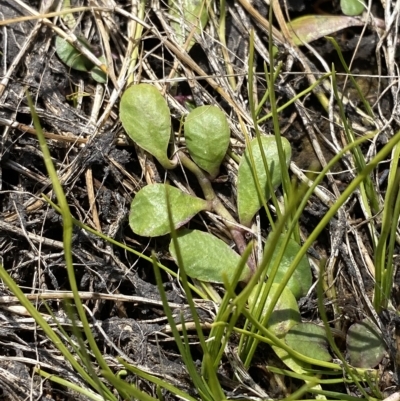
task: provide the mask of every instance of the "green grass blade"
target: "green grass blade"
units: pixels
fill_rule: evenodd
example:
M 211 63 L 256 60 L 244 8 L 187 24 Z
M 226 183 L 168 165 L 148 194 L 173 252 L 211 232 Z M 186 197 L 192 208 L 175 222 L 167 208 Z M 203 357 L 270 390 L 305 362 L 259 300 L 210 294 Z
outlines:
M 202 348 L 205 353 L 207 349 L 204 336 L 198 316 L 188 284 L 188 277 L 185 270 L 182 256 L 180 250 L 176 232 L 172 217 L 172 213 L 171 206 L 169 200 L 168 186 L 166 186 L 166 199 L 167 203 L 168 211 L 169 222 L 171 230 L 171 237 L 175 247 L 177 256 L 177 263 L 180 270 L 180 275 L 182 279 L 182 283 L 192 316 L 193 320 L 194 320 L 197 333 Z
M 400 191 L 399 187 L 400 179 L 400 172 L 398 166 L 398 159 L 400 156 L 400 146 L 397 146 L 393 153 L 394 157 L 390 167 L 390 171 L 388 179 L 388 186 L 386 191 L 384 204 L 380 237 L 376 248 L 374 262 L 375 260 L 375 279 L 374 306 L 378 313 L 384 308 L 387 308 L 391 293 L 394 277 L 394 265 L 393 260 L 394 248 L 396 240 L 397 230 L 397 223 L 399 218 L 400 200 Z
M 134 366 L 129 364 L 122 360 L 119 360 L 120 363 L 124 365 L 125 368 L 134 374 L 146 380 L 155 384 L 160 387 L 165 389 L 176 396 L 189 401 L 197 401 L 197 400 L 175 386 L 162 379 L 145 372 L 138 368 Z
M 25 295 L 19 287 L 9 275 L 7 271 L 0 264 L 0 277 L 3 282 L 17 298 L 23 307 L 25 307 L 29 313 L 35 320 L 42 329 L 47 338 L 49 338 L 58 349 L 64 357 L 85 381 L 95 388 L 96 384 L 63 343 L 59 336 L 54 331 L 52 328 L 26 297 Z
M 158 401 L 157 399 L 142 391 L 136 388 L 133 384 L 129 384 L 123 380 L 108 371 L 102 371 L 101 373 L 120 393 L 124 400 L 129 400 L 134 399 L 142 401 Z
M 303 362 L 329 369 L 330 370 L 342 370 L 341 366 L 333 363 L 314 359 L 299 353 L 300 352 L 295 351 L 286 344 L 284 340 L 280 339 L 271 332 L 256 319 L 255 319 L 247 309 L 244 309 L 242 312 L 245 317 L 257 328 L 260 334 L 253 333 L 247 332 L 246 335 L 253 337 L 259 341 L 282 348 L 284 350 L 293 358 Z M 235 332 L 242 333 L 245 331 L 235 328 Z M 306 379 L 310 376 L 304 374 L 304 379 Z
M 95 371 L 90 357 L 82 337 L 82 334 L 78 327 L 73 308 L 69 300 L 65 300 L 63 304 L 66 310 L 67 315 L 72 324 L 72 332 L 76 339 L 77 345 L 67 333 L 52 312 L 45 301 L 45 306 L 49 313 L 53 318 L 57 325 L 59 330 L 68 342 L 70 346 L 78 357 L 81 362 L 85 367 L 88 374 L 92 379 L 95 385 L 93 387 L 97 388 L 103 399 L 107 399 L 107 397 L 103 392 L 103 384 L 98 377 Z
M 211 360 L 214 361 L 214 367 L 216 370 L 225 350 L 226 346 L 230 340 L 230 336 L 233 331 L 238 319 L 240 315 L 237 311 L 237 309 L 232 310 L 231 304 L 236 297 L 235 291 L 234 290 L 238 284 L 239 278 L 248 258 L 251 254 L 252 250 L 252 244 L 250 243 L 242 255 L 240 263 L 236 270 L 232 283 L 226 282 L 224 283 L 226 291 L 223 300 L 219 306 L 217 315 L 213 324 L 213 327 L 208 337 L 214 339 L 209 344 L 209 352 Z M 241 305 L 241 309 L 245 307 L 245 305 Z
M 368 211 L 372 208 L 372 212 L 369 212 L 370 216 L 366 217 L 372 217 L 372 213 L 376 214 L 380 211 L 379 198 L 373 185 L 371 177 L 367 176 L 361 185 L 360 190 L 364 196 L 362 197 L 364 205 L 364 209 Z M 332 85 L 335 97 L 339 108 L 339 112 L 346 138 L 348 143 L 354 143 L 355 137 L 352 128 L 347 119 L 342 100 L 338 92 L 334 67 L 332 67 Z M 358 173 L 364 170 L 366 165 L 363 153 L 360 148 L 357 146 L 353 148 L 352 153 L 353 157 Z
M 324 75 L 311 85 L 304 90 L 300 92 L 299 93 L 284 104 L 276 109 L 277 113 L 279 113 L 288 107 L 296 101 L 307 95 L 307 94 L 312 92 L 324 81 L 331 76 L 331 72 L 329 72 Z M 258 125 L 264 122 L 273 116 L 272 112 L 271 112 L 266 115 L 257 121 Z M 268 75 L 268 71 L 267 69 L 265 73 L 267 77 Z M 267 90 L 268 95 L 269 94 L 269 90 Z
M 72 219 L 73 224 L 78 227 L 97 236 L 102 239 L 131 253 L 138 257 L 151 263 L 153 263 L 152 258 L 147 256 L 124 244 L 112 238 L 107 236 L 102 233 L 97 231 L 89 226 L 73 218 Z M 158 267 L 165 271 L 165 272 L 178 279 L 180 279 L 177 273 L 167 267 L 163 265 L 157 261 Z M 208 299 L 207 295 L 203 292 L 197 287 L 189 283 L 188 284 L 191 290 L 199 295 L 203 299 Z M 56 211 L 61 214 L 61 211 L 59 207 L 47 197 L 44 195 L 41 196 L 52 206 L 52 208 Z
M 338 210 L 347 200 L 356 189 L 366 178 L 391 151 L 396 144 L 400 141 L 400 132 L 398 132 L 378 153 L 362 172 L 356 176 L 321 220 L 307 239 L 298 253 L 292 263 L 278 287 L 272 302 L 274 304 L 279 298 L 288 281 L 302 258 L 306 253 L 308 249 L 318 237 L 324 228 L 338 211 Z M 336 157 L 336 155 L 329 164 L 323 169 L 323 173 L 326 169 Z M 301 206 L 297 209 L 297 213 L 300 213 L 303 205 L 299 205 Z M 271 311 L 267 311 L 271 314 L 272 310 L 270 306 Z M 314 187 L 315 183 L 314 184 L 310 189 Z M 357 142 L 355 140 L 354 146 Z M 307 200 L 307 195 L 305 197 Z
M 38 368 L 34 370 L 38 373 L 38 374 L 46 379 L 51 381 L 78 393 L 94 401 L 104 401 L 105 399 L 104 397 L 94 393 L 75 384 L 67 380 L 61 378 L 52 374 L 50 374 Z
M 192 358 L 189 350 L 182 340 L 178 329 L 169 306 L 164 287 L 161 275 L 160 268 L 157 263 L 154 255 L 153 258 L 153 264 L 156 281 L 160 292 L 160 296 L 164 306 L 164 311 L 171 329 L 173 335 L 180 354 L 185 365 L 193 381 L 195 388 L 201 393 L 206 394 L 207 390 L 205 389 L 204 384 L 200 376 L 197 372 L 196 367 Z M 207 400 L 212 401 L 211 395 Z
M 347 75 L 350 79 L 356 90 L 358 94 L 359 99 L 361 100 L 367 113 L 371 118 L 375 118 L 373 111 L 369 103 L 366 99 L 348 67 L 346 62 L 341 51 L 340 47 L 336 41 L 333 37 L 326 37 L 331 43 L 334 47 L 336 51 L 342 66 L 344 69 Z
M 97 361 L 102 369 L 111 373 L 111 371 L 98 348 L 92 333 L 80 298 L 73 265 L 72 250 L 71 248 L 73 223 L 67 200 L 51 159 L 51 157 L 40 123 L 30 96 L 27 95 L 28 101 L 37 135 L 38 139 L 44 158 L 44 162 L 50 178 L 58 201 L 63 222 L 63 234 L 64 254 L 69 282 L 73 295 L 76 308 L 84 329 L 84 331 L 90 347 L 95 356 Z M 110 391 L 104 386 L 102 386 L 103 390 L 107 393 L 110 399 L 115 399 Z
M 259 129 L 258 128 L 256 113 L 255 109 L 253 88 L 254 76 L 254 32 L 250 31 L 250 38 L 248 64 L 249 77 L 248 81 L 249 103 L 251 113 L 254 124 L 255 131 L 262 158 L 267 179 L 267 189 L 271 197 L 271 199 L 275 207 L 279 219 L 280 215 L 280 210 L 272 183 L 272 181 L 263 146 L 261 142 Z M 267 205 L 264 192 L 261 187 L 255 166 L 255 164 L 251 146 L 249 144 L 249 138 L 246 137 L 246 147 L 249 153 L 250 161 L 253 170 L 253 174 L 256 186 L 256 189 L 259 197 L 262 201 L 263 207 L 266 213 L 268 220 L 272 227 L 275 227 L 274 221 Z M 285 171 L 286 169 L 286 162 L 285 164 Z
M 357 377 L 353 372 L 353 371 L 347 363 L 344 357 L 336 344 L 330 328 L 324 304 L 323 287 L 323 280 L 321 279 L 324 275 L 324 266 L 322 262 L 320 265 L 320 271 L 319 278 L 317 285 L 317 297 L 319 313 L 323 322 L 325 329 L 327 339 L 331 348 L 335 353 L 335 354 L 340 360 L 342 364 L 344 371 L 350 376 L 354 383 L 357 387 L 362 395 L 368 398 L 368 396 Z
M 333 204 L 328 212 L 323 218 L 305 242 L 279 285 L 269 308 L 266 313 L 268 317 L 272 312 L 274 306 L 280 297 L 282 292 L 301 259 L 324 228 L 336 213 L 341 206 L 361 183 L 371 172 L 388 154 L 400 140 L 400 131 L 389 141 L 366 167 L 348 186 L 337 201 Z M 296 209 L 292 224 L 297 221 L 314 189 L 322 180 L 331 167 L 341 158 L 343 154 L 353 147 L 368 139 L 372 134 L 355 141 L 347 146 L 329 162 L 317 177 L 313 184 L 308 190 L 301 203 Z M 249 366 L 252 356 L 255 351 L 255 346 L 250 340 L 245 347 L 240 349 L 242 359 L 245 360 L 245 366 Z M 258 279 L 261 275 L 260 271 L 265 270 L 265 265 L 272 256 L 272 249 L 267 251 L 261 264 L 253 279 Z M 275 247 L 279 234 L 283 227 L 283 223 L 279 222 L 277 227 L 271 238 L 271 248 Z M 249 292 L 245 289 L 240 296 L 248 297 Z
M 278 118 L 278 114 L 276 105 L 274 73 L 275 68 L 274 66 L 274 62 L 273 41 L 271 39 L 268 44 L 269 47 L 270 71 L 266 81 L 268 86 L 274 131 L 274 134 L 276 139 L 282 177 L 282 185 L 285 207 L 285 211 L 287 208 L 287 204 L 292 196 L 292 188 L 289 173 L 286 167 L 285 157 L 281 140 L 280 124 Z M 272 31 L 273 21 L 273 8 L 272 5 L 269 9 L 269 21 L 270 27 L 269 38 L 273 37 Z M 294 238 L 300 245 L 300 237 L 298 225 L 294 232 Z M 290 223 L 292 218 L 289 215 L 288 222 Z

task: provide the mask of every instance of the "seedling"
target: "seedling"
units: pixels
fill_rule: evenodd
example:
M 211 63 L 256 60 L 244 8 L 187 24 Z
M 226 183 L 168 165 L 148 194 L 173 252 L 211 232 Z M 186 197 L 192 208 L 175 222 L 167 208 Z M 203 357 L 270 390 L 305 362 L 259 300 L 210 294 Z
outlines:
M 217 176 L 222 162 L 226 155 L 230 137 L 230 129 L 224 113 L 215 106 L 202 106 L 190 112 L 185 119 L 184 132 L 189 158 L 183 150 L 175 150 L 173 158 L 169 158 L 169 148 L 171 129 L 171 119 L 168 105 L 156 88 L 148 84 L 139 84 L 128 88 L 122 96 L 120 107 L 120 118 L 127 133 L 137 144 L 155 157 L 165 169 L 173 169 L 179 162 L 196 176 L 203 191 L 204 199 L 189 195 L 176 188 L 169 188 L 163 184 L 157 184 L 146 186 L 137 193 L 131 205 L 130 226 L 136 234 L 153 237 L 170 233 L 166 195 L 168 191 L 173 222 L 176 230 L 186 224 L 193 216 L 202 211 L 213 211 L 223 218 L 237 245 L 239 252 L 243 251 L 246 244 L 243 231 L 235 220 L 221 203 L 213 191 L 212 182 Z M 250 141 L 249 148 L 241 158 L 238 175 L 238 207 L 240 223 L 250 227 L 254 216 L 264 203 L 257 188 L 258 184 L 265 202 L 271 195 L 271 188 L 276 188 L 281 182 L 280 162 L 275 138 L 271 136 L 261 139 L 262 151 L 257 140 Z M 185 263 L 185 271 L 190 276 L 206 282 L 223 282 L 224 278 L 232 277 L 240 257 L 225 243 L 212 235 L 193 230 L 178 230 L 178 241 Z M 249 261 L 241 277 L 241 281 L 247 281 L 255 270 L 254 261 Z M 291 149 L 287 139 L 282 139 L 286 167 L 290 161 Z M 268 175 L 263 163 L 262 152 L 266 156 L 268 167 Z M 172 256 L 176 258 L 174 248 L 171 243 L 170 249 Z
M 102 71 L 76 49 L 64 39 L 58 36 L 57 35 L 55 42 L 56 48 L 56 52 L 59 58 L 69 67 L 76 70 L 85 72 L 89 72 L 92 77 L 95 81 L 99 83 L 103 83 L 107 82 L 107 78 L 106 74 Z M 90 46 L 86 39 L 80 36 L 79 42 L 88 49 L 91 50 Z M 104 56 L 100 56 L 99 59 L 102 63 L 107 64 Z
M 120 118 L 127 133 L 133 141 L 156 158 L 165 169 L 172 169 L 180 163 L 197 177 L 205 199 L 184 193 L 179 189 L 162 184 L 147 185 L 137 193 L 132 201 L 129 222 L 131 229 L 138 235 L 154 237 L 171 233 L 171 220 L 176 231 L 176 241 L 171 241 L 169 248 L 171 255 L 188 276 L 203 282 L 232 284 L 241 256 L 225 243 L 212 234 L 183 227 L 200 211 L 211 211 L 220 215 L 224 219 L 240 253 L 244 250 L 245 243 L 242 229 L 219 201 L 212 188 L 212 182 L 216 178 L 229 146 L 230 130 L 224 113 L 215 106 L 203 106 L 193 110 L 186 117 L 183 128 L 186 145 L 190 157 L 181 149 L 177 150 L 171 143 L 171 118 L 167 103 L 156 88 L 147 84 L 139 84 L 128 88 L 123 94 L 120 106 Z M 290 329 L 301 321 L 296 299 L 306 295 L 312 283 L 311 270 L 307 257 L 303 256 L 296 270 L 276 303 L 270 316 L 265 315 L 279 286 L 301 247 L 292 238 L 287 244 L 283 234 L 275 246 L 270 265 L 269 278 L 272 282 L 269 289 L 255 286 L 248 301 L 259 320 L 268 319 L 268 327 L 278 338 L 284 338 Z M 238 171 L 237 196 L 238 214 L 241 225 L 250 227 L 255 215 L 281 183 L 282 170 L 275 137 L 262 135 L 260 142 L 256 139 L 250 141 L 240 160 Z M 290 367 L 301 374 L 311 366 L 294 359 L 284 350 L 274 346 L 275 353 Z M 239 281 L 248 282 L 257 268 L 250 259 L 241 271 Z M 291 149 L 287 139 L 281 138 L 284 153 L 284 165 L 289 166 Z M 309 349 L 316 355 L 315 360 L 327 360 L 326 354 L 319 358 L 320 343 L 309 343 Z M 258 295 L 260 291 L 269 298 L 261 302 Z M 266 248 L 271 245 L 267 239 Z

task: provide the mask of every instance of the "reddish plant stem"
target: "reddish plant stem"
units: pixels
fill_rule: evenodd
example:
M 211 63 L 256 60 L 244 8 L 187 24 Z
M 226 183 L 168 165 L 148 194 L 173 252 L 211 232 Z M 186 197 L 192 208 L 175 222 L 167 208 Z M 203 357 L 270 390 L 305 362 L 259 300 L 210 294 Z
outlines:
M 183 166 L 193 174 L 194 174 L 203 192 L 205 199 L 211 202 L 213 211 L 219 215 L 224 221 L 240 254 L 242 255 L 247 245 L 243 233 L 242 229 L 238 228 L 238 224 L 234 218 L 224 206 L 215 193 L 209 179 L 204 173 L 181 149 L 176 154 Z M 250 256 L 247 263 L 253 274 L 256 268 L 254 258 Z

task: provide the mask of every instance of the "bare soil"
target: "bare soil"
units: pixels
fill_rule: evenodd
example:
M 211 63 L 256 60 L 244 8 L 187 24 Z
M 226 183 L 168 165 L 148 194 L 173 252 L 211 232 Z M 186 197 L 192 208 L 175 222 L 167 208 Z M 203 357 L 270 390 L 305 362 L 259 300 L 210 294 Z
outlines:
M 0 83 L 0 253 L 3 266 L 44 315 L 50 318 L 48 307 L 62 325 L 54 331 L 71 331 L 71 321 L 65 312 L 64 300 L 72 297 L 65 267 L 61 217 L 41 198 L 42 193 L 55 201 L 26 98 L 27 90 L 32 98 L 46 136 L 49 149 L 74 217 L 89 226 L 147 255 L 155 251 L 161 262 L 172 269 L 177 269 L 168 252 L 168 238 L 149 239 L 135 236 L 128 226 L 129 207 L 135 193 L 147 183 L 163 181 L 166 173 L 158 164 L 140 153 L 124 132 L 118 119 L 118 90 L 111 80 L 105 85 L 98 84 L 86 73 L 72 70 L 62 63 L 55 53 L 53 28 L 41 21 L 32 20 L 1 26 Z M 168 328 L 151 264 L 75 226 L 72 246 L 77 282 L 93 323 L 97 340 L 111 366 L 117 370 L 119 356 L 147 371 L 164 378 L 196 396 Z M 61 359 L 58 352 L 24 310 L 15 308 L 18 302 L 3 284 L 0 289 L 0 400 L 42 399 L 53 400 L 85 399 L 33 374 L 33 368 L 39 364 L 45 369 L 83 386 L 82 379 Z M 365 263 L 365 254 L 372 255 L 373 249 L 362 211 L 354 197 L 319 237 L 310 253 L 315 271 L 321 259 L 330 259 L 335 281 L 326 284 L 334 285 L 337 293 L 337 309 L 331 309 L 328 296 L 326 302 L 334 327 L 344 335 L 350 325 L 368 315 L 364 295 L 372 297 L 373 281 Z M 211 36 L 206 36 L 184 57 L 175 53 L 152 34 L 145 32 L 140 47 L 141 55 L 146 57 L 140 67 L 143 80 L 160 80 L 160 87 L 175 92 L 168 98 L 177 125 L 185 110 L 178 97 L 192 96 L 195 104 L 220 104 L 232 116 L 232 137 L 244 141 L 231 105 L 211 83 L 185 62 L 190 59 L 227 91 L 227 79 L 217 78 L 224 72 L 218 47 Z M 280 115 L 282 132 L 292 143 L 294 165 L 303 170 L 318 169 L 336 153 L 330 135 L 329 116 L 311 94 L 303 101 L 288 108 Z M 248 114 L 246 70 L 250 28 L 254 28 L 259 41 L 256 53 L 257 71 L 262 73 L 268 37 L 265 30 L 245 11 L 239 1 L 228 2 L 227 43 L 238 87 L 228 93 Z M 264 367 L 270 363 L 280 365 L 268 347 L 262 347 L 243 385 L 234 378 L 232 364 L 237 339 L 233 338 L 219 376 L 229 398 L 238 395 L 255 397 L 266 394 L 277 400 L 302 385 L 294 380 L 278 383 L 275 376 Z M 395 103 L 390 90 L 381 96 L 389 81 L 378 87 L 376 49 L 379 37 L 370 27 L 362 37 L 361 29 L 350 28 L 335 35 L 348 63 L 355 54 L 354 73 L 373 75 L 367 84 L 371 104 L 378 100 L 383 110 L 380 115 L 376 109 L 378 121 L 389 120 Z M 117 12 L 97 15 L 107 28 L 116 78 L 123 70 L 123 60 L 128 47 L 127 30 L 128 19 Z M 283 51 L 279 58 L 287 64 L 276 88 L 277 103 L 282 104 L 309 85 L 301 63 L 296 58 L 290 71 L 290 53 Z M 382 373 L 381 390 L 390 393 L 399 381 L 390 372 L 397 374 L 396 355 L 397 318 L 389 311 L 381 318 L 390 341 L 388 355 L 379 368 Z M 345 160 L 336 166 L 331 180 L 324 183 L 325 190 L 334 202 L 354 176 Z M 182 312 L 190 322 L 186 298 L 177 282 L 165 274 L 165 288 L 178 323 Z M 330 207 L 314 196 L 301 219 L 302 233 L 305 239 Z M 0 0 L 0 18 L 6 20 L 30 14 L 22 4 L 39 11 L 41 5 L 33 1 L 24 3 L 13 0 Z M 165 3 L 148 8 L 145 22 L 153 24 L 164 39 L 169 40 Z M 78 31 L 89 35 L 94 48 L 101 48 L 103 39 L 95 27 L 94 13 L 84 13 Z M 313 43 L 314 50 L 330 65 L 334 62 L 338 72 L 343 71 L 332 47 L 324 38 Z M 312 293 L 300 303 L 303 318 L 319 323 L 316 294 Z M 291 18 L 317 12 L 313 2 L 292 1 L 287 4 Z M 215 305 L 199 301 L 198 313 L 206 329 L 213 320 Z M 183 80 L 176 88 L 164 83 L 177 59 L 180 75 L 187 78 L 195 75 L 195 80 Z M 399 117 L 397 113 L 375 143 L 378 151 L 398 127 Z M 221 173 L 229 178 L 216 185 L 216 190 L 233 200 L 234 184 L 226 170 Z M 347 110 L 349 120 L 363 123 L 356 111 L 356 94 L 346 92 L 354 103 Z M 373 177 L 382 180 L 380 189 L 384 192 L 387 167 L 383 166 Z M 268 6 L 255 1 L 254 8 L 262 17 L 268 15 Z M 306 59 L 317 71 L 315 54 L 303 48 Z M 336 1 L 333 5 L 321 4 L 325 11 L 336 14 L 341 12 Z M 201 360 L 201 353 L 193 333 L 193 358 Z M 136 384 L 153 394 L 155 386 L 142 382 Z M 258 81 L 260 96 L 265 92 L 265 82 L 260 75 Z M 205 216 L 201 216 L 215 232 L 219 228 Z M 263 132 L 273 131 L 272 122 L 262 125 Z M 382 16 L 381 5 L 374 1 L 374 12 Z M 266 235 L 271 227 L 263 225 L 261 234 Z M 395 307 L 400 301 L 398 290 L 394 296 Z M 356 388 L 340 389 L 357 395 Z M 46 302 L 38 299 L 37 294 L 45 294 Z M 179 174 L 167 178 L 182 180 Z M 128 4 L 123 1 L 119 6 L 127 9 Z M 222 231 L 220 237 L 230 240 Z M 166 393 L 165 400 L 174 399 Z

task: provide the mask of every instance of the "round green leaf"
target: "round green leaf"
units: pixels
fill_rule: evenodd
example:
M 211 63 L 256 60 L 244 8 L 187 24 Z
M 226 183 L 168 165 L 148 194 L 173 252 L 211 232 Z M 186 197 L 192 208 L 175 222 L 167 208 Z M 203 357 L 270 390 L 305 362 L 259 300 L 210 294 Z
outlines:
M 219 171 L 220 165 L 225 156 L 229 143 L 230 133 L 230 129 L 224 113 L 217 106 L 202 106 L 195 109 L 187 116 L 184 127 L 185 133 L 186 144 L 191 156 L 198 166 L 209 173 L 212 177 L 216 177 Z
M 311 268 L 307 256 L 304 255 L 293 274 L 289 280 L 287 285 L 297 299 L 298 299 L 306 295 L 312 284 L 312 277 Z M 274 279 L 274 283 L 280 283 L 301 248 L 297 242 L 290 238 L 286 247 L 278 269 Z M 279 239 L 274 251 L 271 261 L 270 266 L 273 266 L 281 250 L 283 244 L 284 236 L 282 235 Z M 265 248 L 269 246 L 268 239 L 265 246 Z
M 351 365 L 355 367 L 364 368 L 375 368 L 383 358 L 385 354 L 385 344 L 379 331 L 375 324 L 368 319 L 366 319 L 361 322 L 353 324 L 348 331 L 347 338 L 346 340 L 348 357 Z
M 254 160 L 254 168 L 252 167 L 249 149 L 247 149 L 241 159 L 238 172 L 237 197 L 239 218 L 241 223 L 246 226 L 250 226 L 252 219 L 263 203 L 258 193 L 256 185 L 255 172 L 262 190 L 261 191 L 267 201 L 271 195 L 268 190 L 267 181 L 267 175 L 265 170 L 261 151 L 257 139 L 253 139 L 250 144 Z M 261 140 L 269 171 L 272 182 L 272 187 L 275 188 L 281 184 L 281 178 L 282 174 L 280 166 L 277 146 L 275 138 L 271 136 L 267 137 L 263 136 Z M 285 138 L 281 138 L 287 166 L 289 165 L 291 154 L 291 148 L 289 143 Z
M 197 230 L 191 230 L 183 229 L 178 232 L 178 239 L 179 249 L 182 257 L 185 270 L 187 275 L 205 282 L 223 283 L 224 277 L 231 283 L 236 269 L 240 261 L 240 256 L 235 252 L 224 242 L 211 234 Z M 250 274 L 250 268 L 246 265 L 241 275 L 240 281 L 246 281 Z M 177 258 L 176 250 L 172 240 L 169 249 L 172 256 L 176 262 Z
M 267 323 L 267 328 L 278 337 L 281 338 L 295 325 L 301 321 L 301 317 L 299 311 L 297 302 L 290 289 L 286 287 L 279 298 Z M 265 301 L 263 301 L 262 293 L 266 287 L 266 283 L 262 283 L 255 286 L 250 294 L 248 302 L 250 307 L 251 307 L 254 314 L 257 308 L 259 312 L 261 307 L 260 303 Z M 264 318 L 269 307 L 270 307 L 271 301 L 277 290 L 278 284 L 273 283 L 271 287 L 270 291 L 266 300 L 262 307 L 261 314 L 257 314 L 259 322 Z M 260 295 L 257 300 L 257 293 L 261 294 Z M 261 291 L 259 289 L 260 284 L 262 286 Z
M 73 69 L 81 71 L 88 71 L 94 66 L 91 62 L 63 38 L 57 36 L 55 42 L 56 48 L 56 52 L 59 58 L 68 66 Z M 79 42 L 84 46 L 89 49 L 90 47 L 86 40 L 82 38 L 78 38 Z
M 101 84 L 103 84 L 107 82 L 107 74 L 98 67 L 96 65 L 90 72 L 91 77 L 97 82 Z M 106 65 L 107 63 L 107 61 L 104 55 L 99 57 L 99 61 Z
M 136 195 L 131 204 L 131 208 L 129 218 L 129 223 L 132 230 L 139 235 L 153 237 L 167 234 L 171 231 L 168 216 L 166 192 L 167 190 L 171 207 L 171 213 L 175 228 L 179 228 L 192 218 L 196 214 L 201 211 L 209 209 L 209 203 L 202 199 L 188 195 L 176 188 L 167 186 L 163 184 L 148 185 L 140 190 Z
M 165 100 L 158 90 L 154 86 L 147 84 L 139 84 L 130 87 L 123 93 L 120 105 L 120 119 L 125 130 L 134 142 L 139 146 L 151 154 L 166 168 L 170 168 L 171 164 L 167 155 L 167 150 L 170 137 L 171 127 L 171 122 L 169 109 Z
M 350 16 L 354 16 L 361 15 L 366 8 L 365 2 L 362 0 L 341 0 L 340 2 L 340 6 L 343 13 L 344 14 Z
M 171 19 L 170 25 L 176 34 L 177 41 L 180 45 L 184 45 L 188 36 L 193 30 L 195 26 L 195 34 L 201 34 L 208 21 L 208 12 L 207 7 L 202 0 L 169 0 L 168 2 L 170 15 L 175 18 Z M 187 53 L 195 43 L 195 39 L 192 38 L 186 49 Z
M 290 331 L 286 334 L 285 339 L 286 343 L 294 350 L 306 356 L 323 361 L 331 361 L 332 357 L 328 351 L 328 343 L 326 337 L 325 329 L 323 327 L 310 323 L 299 323 L 291 328 Z

